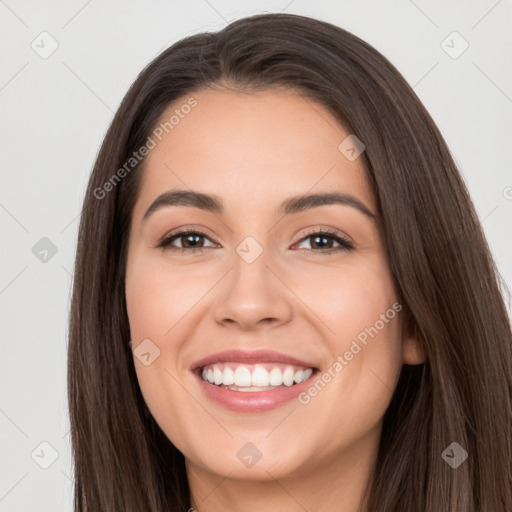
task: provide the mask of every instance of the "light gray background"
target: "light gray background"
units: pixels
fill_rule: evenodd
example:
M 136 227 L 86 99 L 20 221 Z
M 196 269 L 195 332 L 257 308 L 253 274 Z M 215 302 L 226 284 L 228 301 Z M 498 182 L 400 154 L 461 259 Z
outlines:
M 280 11 L 308 15 L 337 24 L 364 39 L 391 60 L 412 85 L 441 130 L 465 178 L 499 268 L 509 287 L 512 282 L 511 238 L 512 196 L 511 150 L 512 134 L 512 4 L 505 0 L 457 1 L 395 0 L 390 2 L 370 1 L 259 1 L 195 0 L 186 2 L 156 1 L 37 1 L 0 0 L 2 183 L 0 199 L 2 250 L 0 293 L 2 339 L 0 417 L 1 478 L 0 483 L 0 511 L 71 511 L 72 474 L 68 430 L 66 387 L 67 317 L 79 214 L 86 183 L 103 136 L 115 110 L 139 71 L 162 50 L 188 34 L 220 29 L 233 19 L 256 13 Z M 469 48 L 457 58 L 450 57 L 441 44 L 454 30 L 468 42 Z M 42 237 L 48 237 L 59 251 L 45 263 L 39 260 L 31 250 Z M 45 60 L 30 45 L 49 48 L 49 39 L 40 40 L 45 30 L 58 42 L 58 49 Z M 450 36 L 443 46 L 450 45 L 452 54 L 461 48 L 462 41 Z M 45 470 L 41 466 L 52 462 L 53 449 L 39 443 L 48 442 L 59 457 Z

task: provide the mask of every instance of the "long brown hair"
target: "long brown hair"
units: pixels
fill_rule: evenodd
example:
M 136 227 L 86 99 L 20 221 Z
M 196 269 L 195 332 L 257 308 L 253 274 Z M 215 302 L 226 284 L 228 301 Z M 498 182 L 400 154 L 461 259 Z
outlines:
M 239 19 L 217 33 L 203 33 L 181 40 L 162 53 L 142 71 L 125 96 L 105 136 L 87 188 L 79 228 L 69 332 L 68 387 L 75 483 L 75 511 L 162 512 L 189 508 L 189 492 L 183 456 L 155 423 L 142 397 L 134 369 L 124 291 L 128 232 L 145 159 L 113 181 L 112 177 L 147 140 L 167 105 L 206 87 L 221 85 L 251 91 L 282 87 L 325 105 L 367 147 L 361 157 L 378 204 L 391 271 L 404 308 L 406 327 L 419 338 L 428 360 L 419 366 L 404 366 L 385 419 L 377 464 L 368 486 L 368 512 L 497 512 L 512 511 L 512 375 L 511 330 L 502 295 L 502 285 L 470 199 L 447 145 L 417 96 L 394 66 L 371 46 L 345 30 L 311 18 L 285 14 L 268 14 Z M 454 470 L 441 455 L 455 441 L 467 451 L 468 459 Z

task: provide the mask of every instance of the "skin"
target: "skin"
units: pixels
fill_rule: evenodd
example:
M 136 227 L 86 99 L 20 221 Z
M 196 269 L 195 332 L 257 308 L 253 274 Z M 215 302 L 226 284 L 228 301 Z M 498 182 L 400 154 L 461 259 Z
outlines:
M 349 134 L 322 105 L 279 88 L 251 94 L 216 88 L 194 93 L 198 105 L 174 127 L 148 155 L 131 225 L 126 278 L 126 297 L 133 349 L 148 337 L 160 350 L 160 356 L 147 366 L 134 356 L 136 372 L 145 401 L 159 426 L 185 456 L 193 506 L 200 512 L 233 511 L 282 511 L 325 510 L 356 511 L 376 460 L 382 422 L 403 364 L 419 364 L 425 360 L 417 340 L 403 335 L 401 314 L 388 321 L 327 385 L 305 405 L 293 400 L 271 411 L 251 415 L 227 410 L 206 398 L 190 369 L 194 362 L 210 354 L 230 348 L 271 349 L 304 359 L 325 372 L 350 348 L 352 341 L 398 301 L 378 223 L 349 205 L 327 205 L 284 216 L 274 211 L 285 198 L 302 194 L 338 191 L 352 194 L 376 215 L 376 204 L 360 158 L 350 162 L 337 148 Z M 158 195 L 175 187 L 216 195 L 224 201 L 225 212 L 221 215 L 186 206 L 168 206 L 157 210 L 143 223 L 142 216 Z M 158 240 L 179 228 L 200 229 L 208 234 L 198 242 L 207 248 L 196 253 L 157 248 Z M 355 249 L 328 253 L 340 245 L 331 237 L 320 248 L 308 234 L 321 227 L 333 229 L 353 242 Z M 261 245 L 264 253 L 249 265 L 234 249 L 249 235 Z M 263 457 L 248 469 L 236 454 L 248 442 L 255 444 Z M 187 98 L 181 99 L 167 109 L 161 119 L 167 119 Z M 176 238 L 173 247 L 187 247 L 187 237 Z

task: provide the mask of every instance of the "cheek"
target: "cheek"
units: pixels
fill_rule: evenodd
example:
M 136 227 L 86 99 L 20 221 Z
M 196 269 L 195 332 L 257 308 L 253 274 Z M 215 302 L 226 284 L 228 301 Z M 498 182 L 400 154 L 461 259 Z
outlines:
M 321 407 L 323 400 L 314 397 L 322 395 L 326 402 L 344 404 L 339 408 L 333 408 L 328 415 L 332 421 L 352 424 L 355 419 L 362 424 L 375 422 L 384 412 L 388 405 L 401 368 L 401 334 L 399 314 L 401 310 L 389 270 L 384 259 L 376 258 L 359 265 L 342 266 L 338 269 L 322 269 L 317 272 L 314 279 L 308 279 L 295 289 L 306 304 L 311 307 L 321 329 L 332 357 L 324 373 L 326 386 L 318 385 L 320 392 L 312 391 L 311 402 L 315 402 L 315 414 L 326 416 Z M 354 415 L 349 421 L 345 414 L 348 409 Z M 304 403 L 311 397 L 305 396 Z
M 197 273 L 185 272 L 178 270 L 146 256 L 134 257 L 129 264 L 126 277 L 126 301 L 131 335 L 134 346 L 146 338 L 154 339 L 156 344 L 163 346 L 164 339 L 168 339 L 174 326 L 190 312 L 198 301 L 213 284 L 216 276 L 202 276 Z
M 366 330 L 378 323 L 377 328 L 382 331 L 381 315 L 385 315 L 388 310 L 392 310 L 390 316 L 396 316 L 393 306 L 397 299 L 395 290 L 389 270 L 384 259 L 377 256 L 363 260 L 355 260 L 349 264 L 341 265 L 337 268 L 333 266 L 318 269 L 306 279 L 302 278 L 294 283 L 294 289 L 312 311 L 318 320 L 322 321 L 327 338 L 331 340 L 331 345 L 338 351 L 346 349 L 346 341 L 359 337 L 364 338 Z
M 134 251 L 128 261 L 125 292 L 131 339 L 134 351 L 134 364 L 139 385 L 145 401 L 155 420 L 173 441 L 185 438 L 183 422 L 177 420 L 175 411 L 180 410 L 180 418 L 190 418 L 197 414 L 189 395 L 181 383 L 187 378 L 187 369 L 180 365 L 182 348 L 186 345 L 189 316 L 198 302 L 213 285 L 218 276 L 204 276 L 197 272 L 181 271 L 164 264 L 141 251 Z M 153 354 L 158 353 L 158 356 L 147 365 L 142 363 L 137 356 L 139 345 L 147 347 L 153 359 Z
M 176 411 L 180 411 L 180 417 L 191 417 L 194 412 L 191 406 L 190 397 L 178 382 L 182 380 L 181 370 L 178 366 L 181 343 L 168 343 L 173 335 L 173 327 L 183 318 L 193 305 L 195 296 L 200 293 L 199 286 L 186 286 L 191 282 L 183 283 L 177 277 L 176 272 L 171 276 L 168 270 L 146 256 L 134 254 L 129 260 L 126 276 L 126 300 L 131 339 L 134 351 L 134 365 L 140 389 L 146 404 L 154 419 L 172 441 L 186 438 L 183 422 L 177 421 Z M 136 354 L 149 351 L 151 360 L 147 365 Z M 138 345 L 148 347 L 143 350 L 137 351 Z M 182 448 L 178 441 L 178 449 Z

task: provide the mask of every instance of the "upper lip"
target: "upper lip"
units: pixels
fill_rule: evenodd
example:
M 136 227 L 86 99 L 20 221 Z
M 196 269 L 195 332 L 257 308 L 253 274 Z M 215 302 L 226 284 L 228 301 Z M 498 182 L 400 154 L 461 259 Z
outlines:
M 192 370 L 196 370 L 210 364 L 221 362 L 236 362 L 250 364 L 272 362 L 287 363 L 292 365 L 310 368 L 316 368 L 312 363 L 275 351 L 263 349 L 252 350 L 236 349 L 232 349 L 212 354 L 192 364 Z

